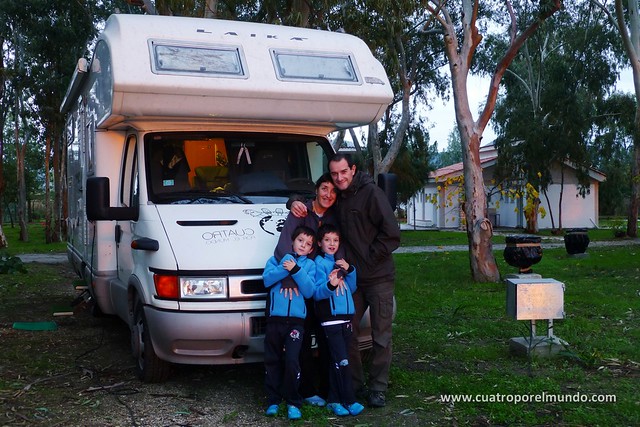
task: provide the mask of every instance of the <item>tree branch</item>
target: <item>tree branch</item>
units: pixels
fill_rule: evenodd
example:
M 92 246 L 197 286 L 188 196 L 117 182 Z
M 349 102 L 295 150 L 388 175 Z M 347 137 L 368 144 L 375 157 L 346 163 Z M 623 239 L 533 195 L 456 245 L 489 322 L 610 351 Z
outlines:
M 556 12 L 562 8 L 562 0 L 553 0 L 554 7 L 550 8 L 545 11 L 518 36 L 514 40 L 503 57 L 497 65 L 493 76 L 491 80 L 487 101 L 477 123 L 478 128 L 484 129 L 491 117 L 497 96 L 500 82 L 507 69 L 524 43 L 539 27 L 542 23 Z

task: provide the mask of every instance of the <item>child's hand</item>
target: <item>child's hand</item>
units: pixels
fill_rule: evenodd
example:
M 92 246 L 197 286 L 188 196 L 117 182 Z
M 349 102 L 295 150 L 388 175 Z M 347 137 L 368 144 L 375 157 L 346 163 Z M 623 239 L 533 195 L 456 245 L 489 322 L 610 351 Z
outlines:
M 287 271 L 291 271 L 296 265 L 296 263 L 295 261 L 291 259 L 288 259 L 283 262 L 283 266 Z
M 343 259 L 338 259 L 340 260 L 336 260 L 335 264 L 337 265 L 346 271 L 348 271 L 350 267 L 348 263 Z

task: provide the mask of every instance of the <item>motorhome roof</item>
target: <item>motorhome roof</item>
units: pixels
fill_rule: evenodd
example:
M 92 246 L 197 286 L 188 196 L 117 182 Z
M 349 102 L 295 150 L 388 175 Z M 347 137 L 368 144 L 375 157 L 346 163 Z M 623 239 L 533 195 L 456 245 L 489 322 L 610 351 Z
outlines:
M 379 119 L 392 99 L 393 94 L 385 71 L 362 40 L 347 34 L 318 30 L 235 21 L 161 16 L 117 14 L 109 18 L 96 48 L 86 89 L 92 91 L 89 100 L 97 103 L 99 128 L 116 127 L 132 120 L 193 119 L 212 121 L 246 121 L 303 123 L 332 130 L 368 124 Z M 73 82 L 61 109 L 67 109 L 74 103 Z

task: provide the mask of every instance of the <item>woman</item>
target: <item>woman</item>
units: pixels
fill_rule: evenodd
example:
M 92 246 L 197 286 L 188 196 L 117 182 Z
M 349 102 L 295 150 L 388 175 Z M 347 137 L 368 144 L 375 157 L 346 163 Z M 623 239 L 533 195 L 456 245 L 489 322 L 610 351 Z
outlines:
M 277 259 L 281 259 L 286 253 L 290 252 L 291 246 L 291 237 L 294 230 L 299 226 L 306 226 L 312 229 L 316 232 L 321 225 L 325 223 L 337 225 L 337 223 L 332 208 L 337 198 L 336 190 L 330 175 L 331 174 L 325 173 L 316 181 L 315 188 L 316 195 L 315 198 L 304 203 L 309 214 L 304 217 L 298 217 L 290 213 L 287 217 L 280 235 L 278 243 L 275 249 L 274 254 Z M 313 258 L 317 252 L 316 247 L 310 258 Z
M 304 326 L 303 345 L 300 356 L 301 376 L 300 393 L 308 404 L 318 406 L 324 406 L 327 402 L 318 395 L 326 395 L 328 388 L 328 357 L 326 340 L 316 317 L 313 299 L 307 301 L 307 315 Z M 337 224 L 332 208 L 335 203 L 337 196 L 336 190 L 330 175 L 326 172 L 316 182 L 315 187 L 316 197 L 305 204 L 308 214 L 304 217 L 297 217 L 291 213 L 286 218 L 274 255 L 278 260 L 291 251 L 291 239 L 293 231 L 300 226 L 306 226 L 317 232 L 321 224 Z M 290 292 L 298 292 L 292 280 L 288 285 L 283 280 L 283 290 L 289 286 Z M 314 358 L 312 337 L 315 337 L 318 349 L 318 361 Z M 308 257 L 314 258 L 318 251 L 317 246 Z M 341 247 L 340 258 L 344 256 L 344 252 Z M 316 388 L 316 375 L 318 379 L 318 385 Z

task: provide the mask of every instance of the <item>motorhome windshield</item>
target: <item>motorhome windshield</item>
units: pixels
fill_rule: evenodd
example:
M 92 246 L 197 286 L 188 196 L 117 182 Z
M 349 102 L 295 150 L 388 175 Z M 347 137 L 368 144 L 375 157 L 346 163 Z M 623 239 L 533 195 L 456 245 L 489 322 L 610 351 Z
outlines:
M 145 152 L 148 181 L 149 200 L 157 204 L 262 203 L 283 203 L 292 194 L 314 193 L 314 182 L 323 172 L 317 165 L 326 165 L 326 156 L 323 146 L 328 148 L 327 141 L 314 137 L 294 135 L 261 134 L 171 132 L 173 133 L 150 133 L 145 136 Z

